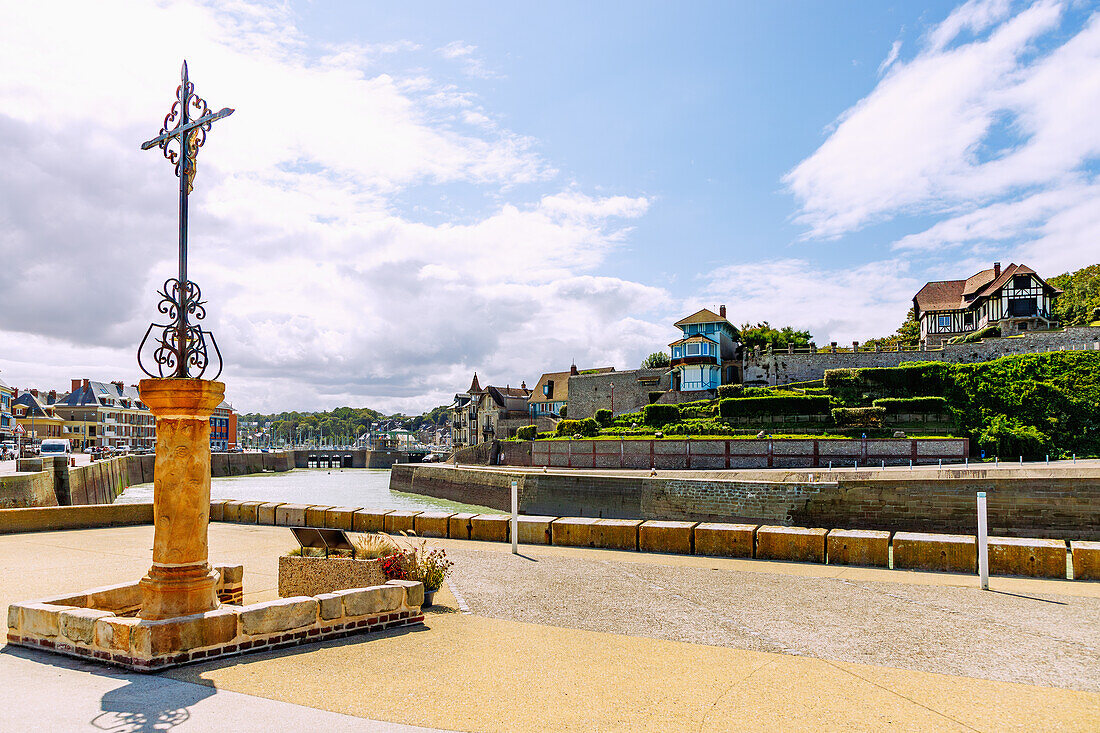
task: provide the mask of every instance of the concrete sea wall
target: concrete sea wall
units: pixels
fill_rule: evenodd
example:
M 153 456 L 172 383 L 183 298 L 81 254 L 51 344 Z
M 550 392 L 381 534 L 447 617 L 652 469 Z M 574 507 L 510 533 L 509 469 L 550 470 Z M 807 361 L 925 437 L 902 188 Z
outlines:
M 510 481 L 517 480 L 521 512 L 527 514 L 656 520 L 743 522 L 924 532 L 976 532 L 975 491 L 987 491 L 990 534 L 1100 540 L 1100 475 L 1000 475 L 983 469 L 943 471 L 924 470 L 913 472 L 836 474 L 827 481 L 809 480 L 809 475 L 755 472 L 744 475 L 630 476 L 578 471 L 547 473 L 407 464 L 392 467 L 390 489 L 490 507 L 504 512 L 510 508 Z

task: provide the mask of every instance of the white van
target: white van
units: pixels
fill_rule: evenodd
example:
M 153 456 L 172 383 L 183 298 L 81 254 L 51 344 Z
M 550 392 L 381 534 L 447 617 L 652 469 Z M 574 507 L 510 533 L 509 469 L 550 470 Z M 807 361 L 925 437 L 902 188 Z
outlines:
M 70 439 L 60 439 L 54 438 L 52 439 L 46 439 L 42 440 L 40 448 L 40 456 L 48 456 L 67 455 L 71 453 Z

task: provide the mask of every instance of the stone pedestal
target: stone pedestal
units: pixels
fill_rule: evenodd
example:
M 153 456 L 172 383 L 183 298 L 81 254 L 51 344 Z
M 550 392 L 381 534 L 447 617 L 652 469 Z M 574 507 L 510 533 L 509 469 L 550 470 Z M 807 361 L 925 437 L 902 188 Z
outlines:
M 142 400 L 156 417 L 157 439 L 154 480 L 154 539 L 152 567 L 140 583 L 142 598 L 140 618 L 152 620 L 180 617 L 214 610 L 219 605 L 216 593 L 217 574 L 208 563 L 208 532 L 210 497 L 210 415 L 224 397 L 224 383 L 193 379 L 147 379 L 140 382 L 139 391 Z

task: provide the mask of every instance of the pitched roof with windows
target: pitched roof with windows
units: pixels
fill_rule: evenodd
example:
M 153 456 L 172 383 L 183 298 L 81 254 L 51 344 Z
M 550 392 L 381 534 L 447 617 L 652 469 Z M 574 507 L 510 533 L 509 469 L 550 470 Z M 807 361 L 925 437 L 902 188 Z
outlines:
M 552 402 L 568 402 L 568 384 L 572 371 L 545 373 L 541 376 L 530 396 L 528 403 Z M 593 369 L 580 370 L 577 375 L 600 374 L 614 372 L 614 367 L 601 367 Z M 550 381 L 554 382 L 553 395 L 548 397 L 545 395 L 544 388 Z
M 724 317 L 706 308 L 703 308 L 695 313 L 675 323 L 674 326 L 679 327 L 694 324 L 717 323 L 728 323 L 732 328 L 732 324 Z
M 716 340 L 703 335 L 694 335 L 673 342 L 669 344 L 670 347 L 680 345 L 691 343 L 700 343 L 704 341 L 714 344 L 719 344 Z
M 976 307 L 985 299 L 999 291 L 1013 276 L 1020 275 L 1034 276 L 1038 280 L 1045 291 L 1054 295 L 1060 295 L 1062 291 L 1050 285 L 1033 270 L 1025 265 L 1011 263 L 998 274 L 995 268 L 979 271 L 965 280 L 933 281 L 926 283 L 914 297 L 914 305 L 918 313 L 932 311 L 963 310 Z

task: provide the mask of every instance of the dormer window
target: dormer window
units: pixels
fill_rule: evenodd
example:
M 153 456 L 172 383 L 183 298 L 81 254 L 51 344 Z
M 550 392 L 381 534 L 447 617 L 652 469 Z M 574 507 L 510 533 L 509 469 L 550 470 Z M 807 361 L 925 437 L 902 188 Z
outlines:
M 1031 279 L 1029 275 L 1015 275 L 1013 278 L 1013 288 L 1018 290 L 1031 288 Z

